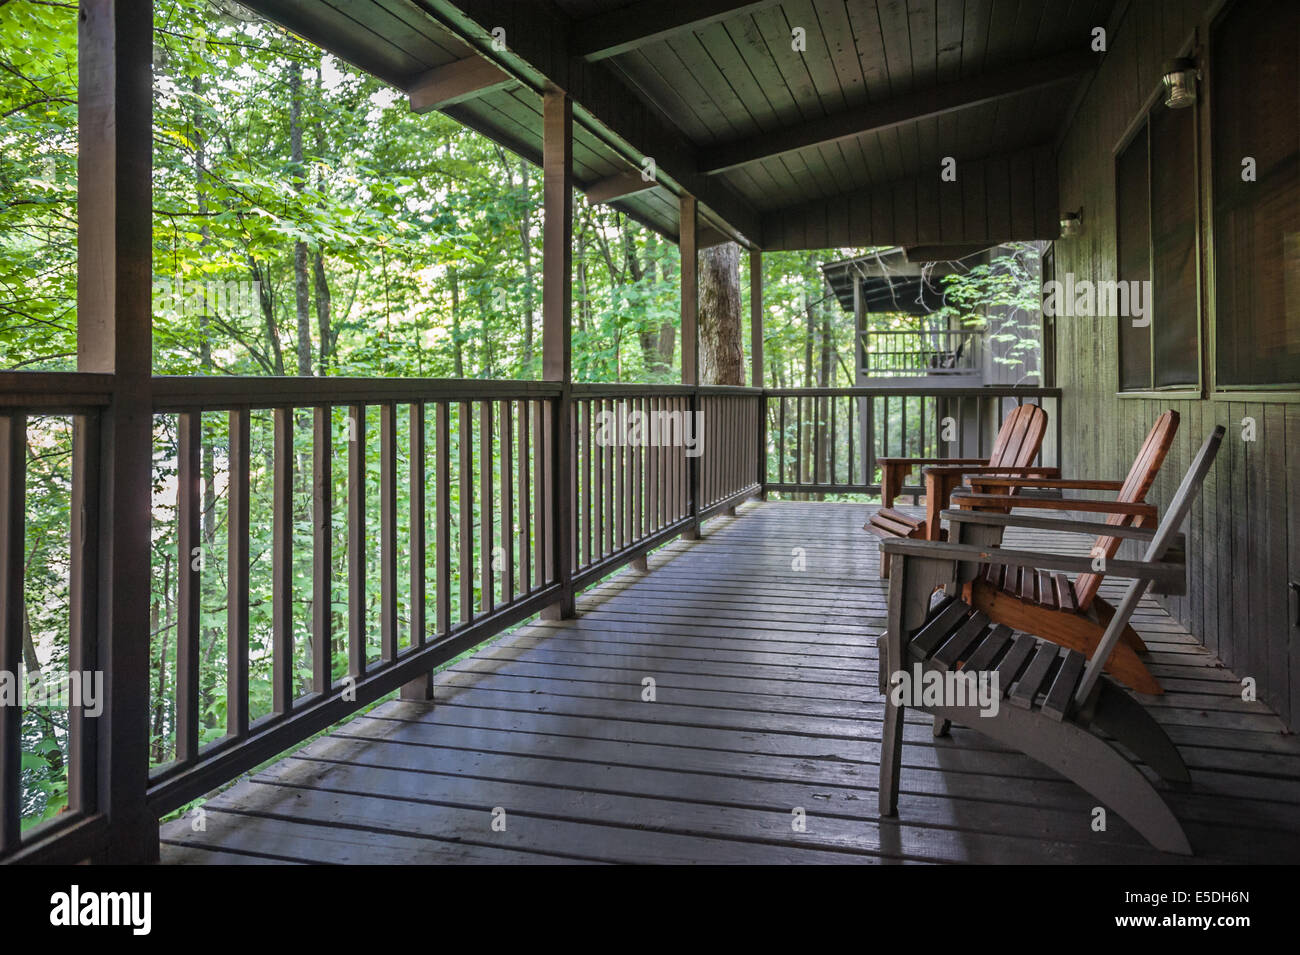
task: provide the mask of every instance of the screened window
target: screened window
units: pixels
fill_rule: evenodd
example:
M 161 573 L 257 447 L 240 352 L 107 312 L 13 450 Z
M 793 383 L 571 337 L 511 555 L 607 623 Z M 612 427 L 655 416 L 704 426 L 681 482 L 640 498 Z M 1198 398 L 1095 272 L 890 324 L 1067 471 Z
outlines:
M 1254 0 L 1235 3 L 1214 24 L 1211 36 L 1212 129 L 1215 272 L 1216 383 L 1217 387 L 1300 387 L 1300 106 L 1300 5 L 1293 0 Z
M 1119 317 L 1120 386 L 1123 391 L 1194 387 L 1200 384 L 1199 323 L 1196 271 L 1196 227 L 1195 108 L 1170 109 L 1159 100 L 1116 160 L 1118 278 L 1130 288 L 1146 289 L 1141 283 L 1150 281 L 1150 297 L 1140 292 L 1145 315 L 1138 315 L 1131 292 L 1129 314 Z

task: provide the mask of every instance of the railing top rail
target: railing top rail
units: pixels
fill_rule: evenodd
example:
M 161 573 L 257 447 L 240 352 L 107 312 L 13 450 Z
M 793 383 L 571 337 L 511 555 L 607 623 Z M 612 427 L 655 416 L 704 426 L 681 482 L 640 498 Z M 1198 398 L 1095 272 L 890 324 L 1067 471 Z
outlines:
M 155 376 L 153 380 L 154 410 L 169 411 L 202 408 L 338 405 L 387 402 L 419 402 L 443 400 L 494 400 L 559 397 L 562 387 L 556 382 L 506 380 L 313 377 Z
M 698 386 L 670 384 L 612 383 L 575 383 L 571 388 L 571 393 L 578 398 L 635 396 L 642 395 L 665 396 L 688 396 L 697 393 L 707 395 L 760 395 L 764 390 L 747 386 L 702 385 Z
M 22 409 L 43 413 L 69 412 L 90 407 L 102 407 L 110 402 L 113 385 L 112 374 L 64 372 L 9 371 L 0 373 L 0 407 Z
M 1061 398 L 1062 390 L 1054 387 L 986 385 L 962 387 L 932 384 L 928 385 L 905 385 L 886 387 L 828 387 L 764 389 L 766 397 L 880 397 L 941 395 L 948 397 L 1034 398 L 1038 397 Z

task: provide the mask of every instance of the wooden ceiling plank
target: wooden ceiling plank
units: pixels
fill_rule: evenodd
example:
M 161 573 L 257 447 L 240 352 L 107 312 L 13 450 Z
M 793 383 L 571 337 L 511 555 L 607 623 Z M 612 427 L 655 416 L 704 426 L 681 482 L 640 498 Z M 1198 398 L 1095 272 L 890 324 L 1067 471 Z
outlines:
M 880 103 L 866 105 L 773 134 L 767 134 L 701 150 L 700 169 L 712 174 L 764 158 L 858 135 L 868 131 L 897 127 L 923 117 L 934 116 L 991 102 L 1083 73 L 1095 66 L 1097 57 L 1088 51 L 1072 50 L 997 71 L 982 77 L 908 94 Z
M 643 0 L 633 4 L 575 22 L 574 55 L 593 61 L 624 54 L 649 44 L 666 40 L 681 33 L 700 29 L 725 19 L 776 5 L 780 0 Z

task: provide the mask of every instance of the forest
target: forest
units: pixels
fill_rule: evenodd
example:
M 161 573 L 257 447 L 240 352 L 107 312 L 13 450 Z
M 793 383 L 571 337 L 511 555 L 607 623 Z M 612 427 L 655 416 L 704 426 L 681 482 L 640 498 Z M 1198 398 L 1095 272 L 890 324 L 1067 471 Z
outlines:
M 227 0 L 155 0 L 153 237 L 155 374 L 533 380 L 541 376 L 541 171 L 441 113 L 414 114 L 402 94 Z M 77 5 L 71 0 L 0 0 L 0 370 L 66 371 L 77 368 L 77 166 L 95 158 L 78 155 Z M 676 245 L 611 208 L 575 197 L 573 228 L 573 362 L 576 382 L 679 382 L 679 259 Z M 26 586 L 23 661 L 28 680 L 67 669 L 71 418 L 52 415 L 28 420 Z M 870 252 L 865 248 L 763 254 L 764 374 L 768 388 L 854 385 L 854 326 L 822 279 L 821 264 Z M 176 583 L 189 556 L 177 553 L 177 415 L 156 418 L 152 625 L 154 765 L 174 758 Z M 203 742 L 225 733 L 226 534 L 229 449 L 225 414 L 202 415 L 202 524 Z M 250 692 L 253 717 L 269 710 L 270 524 L 273 417 L 257 410 L 251 418 Z M 23 725 L 24 818 L 27 825 L 51 817 L 66 805 L 66 712 L 56 706 L 27 705 Z M 1037 250 L 1026 245 L 951 282 L 948 311 L 967 327 L 980 327 L 990 303 L 1021 310 L 1037 321 Z M 311 571 L 310 414 L 294 417 L 295 444 L 295 580 L 307 581 Z M 999 327 L 1009 364 L 1037 346 L 1033 325 Z M 338 520 L 336 615 L 346 612 L 343 522 Z M 297 692 L 310 692 L 314 661 L 306 644 L 295 659 Z M 748 256 L 739 255 L 738 303 L 747 323 Z M 873 327 L 911 330 L 919 319 L 873 314 Z M 336 678 L 347 671 L 346 647 L 339 643 L 331 668 Z M 293 618 L 311 620 L 308 587 Z M 367 507 L 367 536 L 379 535 L 375 507 Z M 331 421 L 336 435 L 349 426 L 340 407 Z M 476 443 L 473 454 L 490 460 L 499 450 Z M 368 452 L 367 474 L 378 475 L 378 451 Z M 335 469 L 341 501 L 345 474 Z

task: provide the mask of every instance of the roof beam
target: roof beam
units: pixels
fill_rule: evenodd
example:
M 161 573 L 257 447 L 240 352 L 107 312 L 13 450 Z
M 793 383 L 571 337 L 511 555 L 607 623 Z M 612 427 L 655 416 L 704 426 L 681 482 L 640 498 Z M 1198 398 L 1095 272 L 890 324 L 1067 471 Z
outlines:
M 653 179 L 645 180 L 640 172 L 626 172 L 605 178 L 594 183 L 586 190 L 586 197 L 591 204 L 605 203 L 656 187 L 660 184 Z
M 776 5 L 780 0 L 649 0 L 641 0 L 628 6 L 578 21 L 574 25 L 573 54 L 591 61 L 612 57 L 683 32 L 698 29 L 732 16 L 751 12 Z
M 1098 65 L 1098 55 L 1087 51 L 1070 50 L 932 89 L 919 91 L 832 115 L 791 128 L 723 144 L 700 152 L 699 166 L 701 173 L 714 174 L 785 153 L 886 129 L 912 121 L 972 107 L 1065 80 L 1093 69 Z
M 677 194 L 685 192 L 697 197 L 699 202 L 752 244 L 762 228 L 756 209 L 722 182 L 712 180 L 698 172 L 694 145 L 659 112 L 645 104 L 607 65 L 574 56 L 567 40 L 574 21 L 562 16 L 553 5 L 509 0 L 422 0 L 420 10 L 448 31 L 538 90 L 554 85 L 567 91 L 573 100 L 575 121 L 595 131 L 636 167 L 646 158 L 654 158 L 660 184 Z M 504 31 L 504 46 L 494 43 L 493 29 Z
M 411 112 L 421 114 L 455 105 L 489 91 L 501 88 L 515 81 L 512 77 L 490 61 L 480 56 L 472 55 L 428 71 L 416 79 L 408 89 Z

